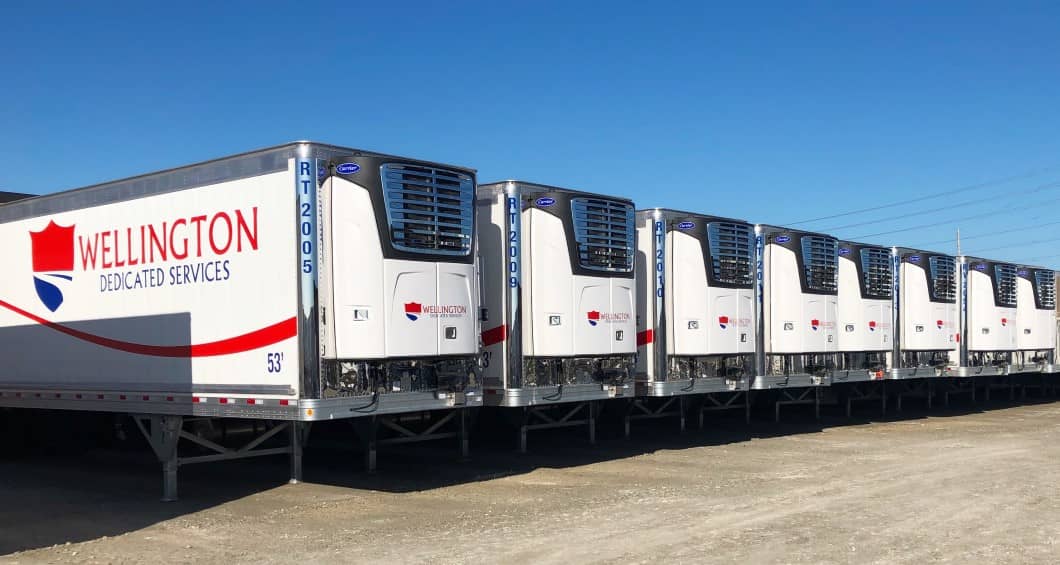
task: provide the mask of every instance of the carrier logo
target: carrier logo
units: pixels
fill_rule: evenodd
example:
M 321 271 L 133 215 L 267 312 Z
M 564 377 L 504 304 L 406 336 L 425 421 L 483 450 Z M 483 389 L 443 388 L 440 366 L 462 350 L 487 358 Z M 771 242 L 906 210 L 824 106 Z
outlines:
M 812 319 L 810 323 L 812 331 L 817 331 L 820 325 L 820 321 L 817 319 Z
M 683 230 L 689 230 L 695 228 L 695 223 L 690 221 L 683 221 L 685 222 L 680 222 L 677 226 L 678 229 Z
M 872 320 L 871 319 L 868 323 L 868 328 L 870 332 L 874 332 L 876 330 L 877 326 L 877 325 L 876 321 Z
M 851 253 L 851 250 L 848 248 L 840 248 L 838 252 L 839 255 L 847 255 Z
M 908 257 L 909 262 L 914 263 L 919 263 L 921 259 L 922 258 L 918 255 L 912 255 Z
M 336 172 L 344 175 L 353 174 L 359 171 L 361 167 L 357 163 L 343 163 L 336 166 Z
M 426 305 L 416 302 L 404 303 L 405 316 L 412 321 L 416 321 L 423 316 L 428 316 L 434 318 L 445 317 L 443 318 L 461 317 L 466 315 L 467 307 L 462 305 Z
M 726 329 L 730 322 L 729 317 L 727 316 L 719 316 L 718 320 L 720 328 L 722 329 Z
M 540 207 L 549 207 L 553 206 L 556 202 L 554 198 L 548 197 L 542 197 L 535 200 L 536 205 Z
M 774 241 L 781 244 L 790 241 L 790 237 L 788 236 L 777 236 Z
M 975 270 L 980 271 L 985 271 L 986 269 L 986 265 L 981 263 L 974 266 Z
M 75 225 L 67 226 L 59 226 L 53 220 L 40 232 L 30 232 L 32 251 L 33 280 L 36 292 L 41 301 L 53 313 L 63 304 L 64 296 L 58 285 L 60 280 L 72 281 L 73 277 L 69 274 L 74 270 L 74 237 Z M 49 277 L 47 281 L 43 277 Z
M 405 303 L 404 308 L 406 317 L 412 321 L 416 321 L 422 314 L 422 304 L 415 302 L 411 302 L 409 303 Z
M 626 322 L 631 319 L 629 313 L 602 313 L 595 310 L 587 311 L 587 320 L 590 326 L 596 326 L 601 322 L 605 323 Z

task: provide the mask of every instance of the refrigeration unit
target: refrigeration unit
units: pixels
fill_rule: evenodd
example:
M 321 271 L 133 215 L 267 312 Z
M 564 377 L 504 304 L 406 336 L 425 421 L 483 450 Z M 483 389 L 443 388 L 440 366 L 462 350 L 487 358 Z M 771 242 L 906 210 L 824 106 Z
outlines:
M 959 338 L 958 307 L 957 303 L 958 269 L 956 257 L 929 251 L 900 247 L 896 247 L 891 249 L 896 273 L 894 295 L 894 326 L 892 367 L 889 373 L 890 379 L 919 379 L 953 375 L 958 362 L 954 350 Z
M 833 383 L 883 380 L 889 371 L 891 351 L 893 347 L 893 267 L 891 250 L 885 247 L 842 241 L 838 245 L 838 338 L 839 364 L 833 376 Z
M 638 337 L 637 388 L 640 396 L 664 396 L 745 390 L 754 374 L 754 227 L 745 221 L 658 208 L 637 211 L 638 241 Z
M 683 422 L 685 395 L 703 395 L 703 410 L 746 407 L 746 392 L 754 375 L 755 328 L 754 323 L 754 227 L 746 221 L 660 208 L 637 211 L 637 395 L 646 398 L 635 401 L 633 418 L 673 414 L 671 407 L 677 406 Z M 651 403 L 653 397 L 667 399 Z
M 756 228 L 756 244 L 758 251 L 757 375 L 753 384 L 753 389 L 793 388 L 827 386 L 837 365 L 838 342 L 837 338 L 838 240 L 828 235 L 759 224 Z
M 1008 374 L 1017 346 L 1017 267 L 1012 264 L 961 255 L 958 259 L 961 280 L 958 289 L 958 302 L 961 306 L 960 321 L 961 334 L 957 350 L 961 361 L 957 376 L 983 376 Z
M 1039 267 L 1021 265 L 1017 267 L 1017 310 L 1016 314 L 1017 334 L 1017 351 L 1014 369 L 1023 372 L 1039 372 L 1050 373 L 1060 371 L 1057 360 L 1054 355 L 1057 344 L 1056 303 L 1056 271 Z
M 634 206 L 631 200 L 520 181 L 506 181 L 482 185 L 477 203 L 483 278 L 482 336 L 485 404 L 502 407 L 538 407 L 564 404 L 566 412 L 557 416 L 538 409 L 521 411 L 525 417 L 519 424 L 524 447 L 526 429 L 588 422 L 592 434 L 596 400 L 633 396 L 633 370 L 636 344 L 634 260 L 635 248 Z

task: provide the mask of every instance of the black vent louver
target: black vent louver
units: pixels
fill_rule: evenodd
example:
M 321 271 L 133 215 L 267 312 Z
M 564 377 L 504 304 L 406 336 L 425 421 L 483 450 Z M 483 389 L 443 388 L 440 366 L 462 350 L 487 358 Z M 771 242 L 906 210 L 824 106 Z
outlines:
M 634 210 L 632 205 L 619 201 L 600 198 L 578 197 L 571 199 L 571 209 L 577 247 L 579 264 L 586 269 L 609 272 L 629 272 L 633 270 L 634 252 Z
M 749 225 L 729 222 L 710 222 L 708 229 L 708 239 L 714 278 L 718 283 L 730 285 L 751 287 L 753 279 L 753 254 L 754 246 L 752 229 Z
M 838 252 L 838 241 L 834 238 L 824 236 L 808 235 L 803 235 L 801 241 L 807 288 L 815 292 L 835 293 L 837 289 Z
M 860 252 L 861 265 L 864 278 L 864 295 L 868 297 L 886 299 L 892 297 L 893 281 L 893 270 L 890 251 L 884 249 L 874 248 L 862 248 Z
M 473 177 L 467 174 L 433 167 L 399 164 L 385 164 L 381 168 L 383 190 L 392 243 L 395 248 L 405 251 L 429 254 L 468 256 L 472 250 L 474 183 Z
M 994 266 L 994 275 L 998 305 L 1006 307 L 1016 307 L 1017 301 L 1017 268 L 1013 265 L 1003 264 L 999 264 Z
M 1052 309 L 1056 308 L 1056 286 L 1055 272 L 1051 270 L 1034 270 L 1035 284 L 1040 309 Z
M 933 300 L 952 303 L 956 301 L 956 262 L 955 258 L 947 256 L 933 256 L 929 258 L 929 273 L 931 280 L 929 288 Z

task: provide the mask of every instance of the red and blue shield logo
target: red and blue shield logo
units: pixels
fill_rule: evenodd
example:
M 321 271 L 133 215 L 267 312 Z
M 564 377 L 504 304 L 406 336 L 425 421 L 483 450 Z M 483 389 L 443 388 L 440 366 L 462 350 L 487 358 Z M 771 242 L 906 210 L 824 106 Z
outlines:
M 422 304 L 415 302 L 409 302 L 404 305 L 405 314 L 408 319 L 412 321 L 416 321 L 422 313 Z
M 1008 322 L 1007 318 L 1001 318 L 1001 325 L 1002 327 L 1006 327 Z
M 71 281 L 74 264 L 74 237 L 75 225 L 61 226 L 50 220 L 48 225 L 40 232 L 30 232 L 31 241 L 33 280 L 36 292 L 41 301 L 50 311 L 54 312 L 63 304 L 64 296 L 59 285 L 64 281 Z
M 812 319 L 810 324 L 813 331 L 817 331 L 819 327 L 820 323 L 818 319 Z
M 872 320 L 871 319 L 868 323 L 868 328 L 870 332 L 874 332 L 876 329 L 877 325 L 876 321 Z
M 722 329 L 726 329 L 729 323 L 729 317 L 727 316 L 719 316 L 718 320 L 720 328 Z
M 943 320 L 937 320 L 936 323 L 937 328 L 941 330 L 943 328 L 944 324 Z
M 600 320 L 600 312 L 594 310 L 587 313 L 587 317 L 588 321 L 591 326 L 597 326 Z

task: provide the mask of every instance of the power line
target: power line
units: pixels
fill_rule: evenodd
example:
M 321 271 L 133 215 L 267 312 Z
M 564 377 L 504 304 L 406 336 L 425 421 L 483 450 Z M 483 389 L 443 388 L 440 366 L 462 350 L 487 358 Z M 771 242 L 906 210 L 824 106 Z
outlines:
M 1014 247 L 1027 246 L 1060 240 L 1060 237 L 1054 237 L 1040 240 L 1022 242 L 997 246 L 988 248 L 984 248 L 976 250 L 975 254 L 987 251 L 993 251 L 1001 249 L 1005 249 Z
M 1042 202 L 1029 204 L 1022 206 L 1008 208 L 1001 211 L 995 210 L 979 214 L 938 221 L 892 230 L 863 235 L 855 236 L 848 239 L 860 239 L 906 232 L 935 227 L 956 222 L 994 216 L 1004 213 L 1039 207 L 1060 200 L 1060 199 L 1053 199 Z
M 991 180 L 923 196 L 882 205 L 873 206 L 835 214 L 783 224 L 782 225 L 794 226 L 819 221 L 901 206 L 907 204 L 929 200 L 963 192 L 984 189 L 1014 181 L 1032 177 L 1056 170 L 1058 166 L 1051 166 L 1040 169 L 1034 169 L 1025 173 Z
M 958 208 L 989 203 L 988 201 L 981 199 L 977 199 L 950 204 L 945 206 L 881 218 L 875 218 L 871 219 L 871 223 L 879 223 L 916 216 L 920 216 L 937 212 Z M 1043 184 L 1024 191 L 1017 192 L 1014 194 L 1031 194 L 1054 189 L 1060 186 L 1060 182 L 1054 181 L 1054 182 Z M 866 222 L 855 223 L 821 229 L 822 232 L 828 232 L 856 227 L 864 226 Z
M 987 233 L 968 236 L 962 235 L 962 241 L 1005 234 L 1038 229 L 1047 226 L 1060 224 L 1060 220 L 1047 222 L 1032 225 Z M 921 247 L 939 244 L 956 242 L 954 238 L 945 239 L 919 243 L 916 247 Z

